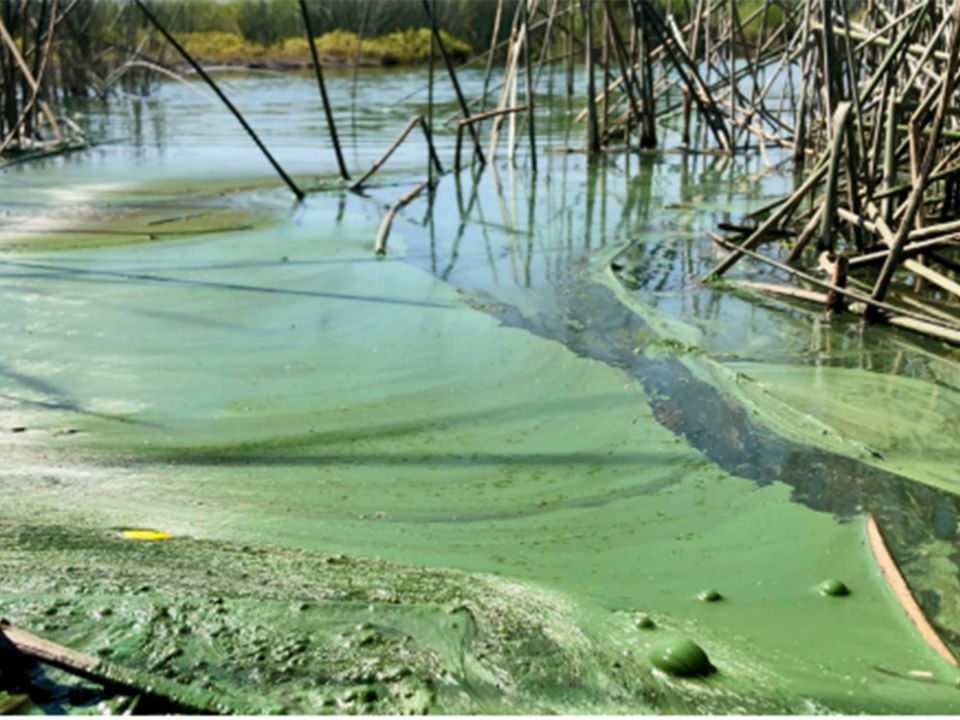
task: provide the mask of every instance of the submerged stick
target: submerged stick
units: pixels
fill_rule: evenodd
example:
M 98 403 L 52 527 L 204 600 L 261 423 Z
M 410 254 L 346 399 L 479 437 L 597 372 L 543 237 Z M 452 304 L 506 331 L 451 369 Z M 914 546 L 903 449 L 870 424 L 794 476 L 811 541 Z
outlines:
M 293 193 L 299 202 L 304 199 L 305 194 L 296 184 L 284 170 L 269 151 L 243 116 L 212 79 L 194 59 L 166 29 L 149 10 L 143 0 L 134 0 L 137 6 L 144 14 L 151 23 L 191 66 L 217 95 L 224 104 L 231 112 Z

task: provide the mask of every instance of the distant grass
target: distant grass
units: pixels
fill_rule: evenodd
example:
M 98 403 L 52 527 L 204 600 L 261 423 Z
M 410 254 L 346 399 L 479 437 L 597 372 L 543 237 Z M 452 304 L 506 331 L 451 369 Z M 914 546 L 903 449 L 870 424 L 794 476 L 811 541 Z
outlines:
M 430 30 L 426 28 L 398 31 L 376 38 L 359 38 L 356 33 L 340 30 L 333 31 L 316 38 L 316 47 L 322 62 L 334 64 L 351 64 L 356 61 L 366 65 L 398 65 L 426 63 L 429 59 L 430 47 Z M 311 63 L 310 50 L 306 38 L 289 38 L 270 46 L 246 40 L 241 34 L 216 31 L 207 32 L 179 33 L 175 36 L 190 54 L 201 63 L 212 65 L 235 65 L 268 64 L 295 66 L 305 66 Z M 441 30 L 444 46 L 456 62 L 464 61 L 471 53 L 471 46 Z

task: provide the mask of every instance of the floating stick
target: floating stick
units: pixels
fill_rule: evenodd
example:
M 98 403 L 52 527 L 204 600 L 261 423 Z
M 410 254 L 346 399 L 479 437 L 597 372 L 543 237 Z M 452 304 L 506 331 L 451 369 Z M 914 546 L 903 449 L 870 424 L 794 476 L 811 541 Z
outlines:
M 14 652 L 108 687 L 159 699 L 169 704 L 177 711 L 195 714 L 222 714 L 232 712 L 220 699 L 211 694 L 201 690 L 127 668 L 120 667 L 42 638 L 9 624 L 6 620 L 0 620 L 0 643 L 10 644 L 8 649 L 0 645 L 0 652 L 7 651 Z

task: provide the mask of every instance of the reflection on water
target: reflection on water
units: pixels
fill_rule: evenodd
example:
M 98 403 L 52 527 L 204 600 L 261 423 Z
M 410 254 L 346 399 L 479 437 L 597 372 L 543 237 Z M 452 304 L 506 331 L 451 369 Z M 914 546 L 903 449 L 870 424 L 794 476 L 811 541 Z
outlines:
M 926 611 L 936 620 L 943 595 L 957 592 L 956 578 L 932 588 L 919 547 L 931 534 L 955 547 L 954 567 L 960 570 L 960 545 L 955 534 L 960 507 L 959 497 L 838 454 L 790 441 L 755 423 L 742 405 L 696 377 L 676 358 L 658 360 L 636 352 L 638 339 L 654 337 L 656 332 L 593 277 L 606 246 L 634 242 L 618 259 L 619 279 L 665 317 L 692 324 L 702 331 L 697 348 L 723 360 L 753 360 L 858 368 L 880 373 L 909 373 L 936 383 L 943 382 L 935 369 L 941 362 L 927 343 L 880 330 L 865 336 L 852 325 L 830 325 L 805 315 L 786 316 L 781 308 L 771 309 L 698 284 L 696 279 L 717 260 L 702 230 L 737 215 L 722 207 L 712 188 L 727 185 L 727 201 L 740 207 L 763 196 L 764 178 L 746 182 L 733 167 L 718 175 L 712 159 L 681 156 L 641 159 L 632 178 L 617 162 L 571 171 L 577 161 L 565 156 L 548 166 L 544 184 L 517 181 L 513 172 L 506 183 L 493 172 L 472 180 L 467 193 L 459 182 L 456 218 L 436 210 L 449 202 L 442 187 L 425 218 L 411 220 L 427 226 L 431 244 L 409 248 L 407 257 L 481 299 L 478 304 L 510 324 L 562 343 L 581 356 L 602 360 L 638 378 L 652 399 L 656 418 L 727 471 L 762 485 L 779 481 L 793 487 L 793 499 L 813 509 L 847 517 L 869 512 L 876 516 L 898 561 L 913 577 Z M 940 628 L 955 642 L 960 641 L 955 617 L 944 617 Z M 673 160 L 687 171 L 677 173 Z

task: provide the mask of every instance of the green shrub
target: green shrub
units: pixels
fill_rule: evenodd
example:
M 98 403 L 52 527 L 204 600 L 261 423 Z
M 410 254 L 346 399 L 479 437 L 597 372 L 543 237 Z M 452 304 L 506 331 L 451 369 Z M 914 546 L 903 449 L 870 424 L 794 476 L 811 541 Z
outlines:
M 191 56 L 201 63 L 210 64 L 221 64 L 247 62 L 251 60 L 256 60 L 264 54 L 266 48 L 248 42 L 239 34 L 224 32 L 195 32 L 193 33 L 179 33 L 174 35 Z
M 383 53 L 384 63 L 415 63 L 428 62 L 430 55 L 431 39 L 431 31 L 427 28 L 422 28 L 394 32 L 371 42 Z M 447 52 L 455 62 L 461 62 L 467 59 L 471 52 L 471 48 L 464 42 L 455 38 L 441 30 L 440 34 Z
M 325 33 L 315 39 L 318 54 L 322 61 L 351 65 L 358 57 L 361 63 L 390 65 L 423 63 L 429 60 L 430 44 L 430 29 L 422 28 L 394 32 L 379 38 L 360 38 L 356 33 L 340 30 Z M 195 59 L 205 64 L 244 64 L 252 62 L 269 62 L 292 65 L 307 65 L 311 61 L 308 43 L 304 36 L 291 37 L 268 46 L 263 43 L 248 41 L 240 33 L 218 32 L 177 33 L 176 38 Z M 441 31 L 444 45 L 457 63 L 469 57 L 472 49 L 461 40 Z

